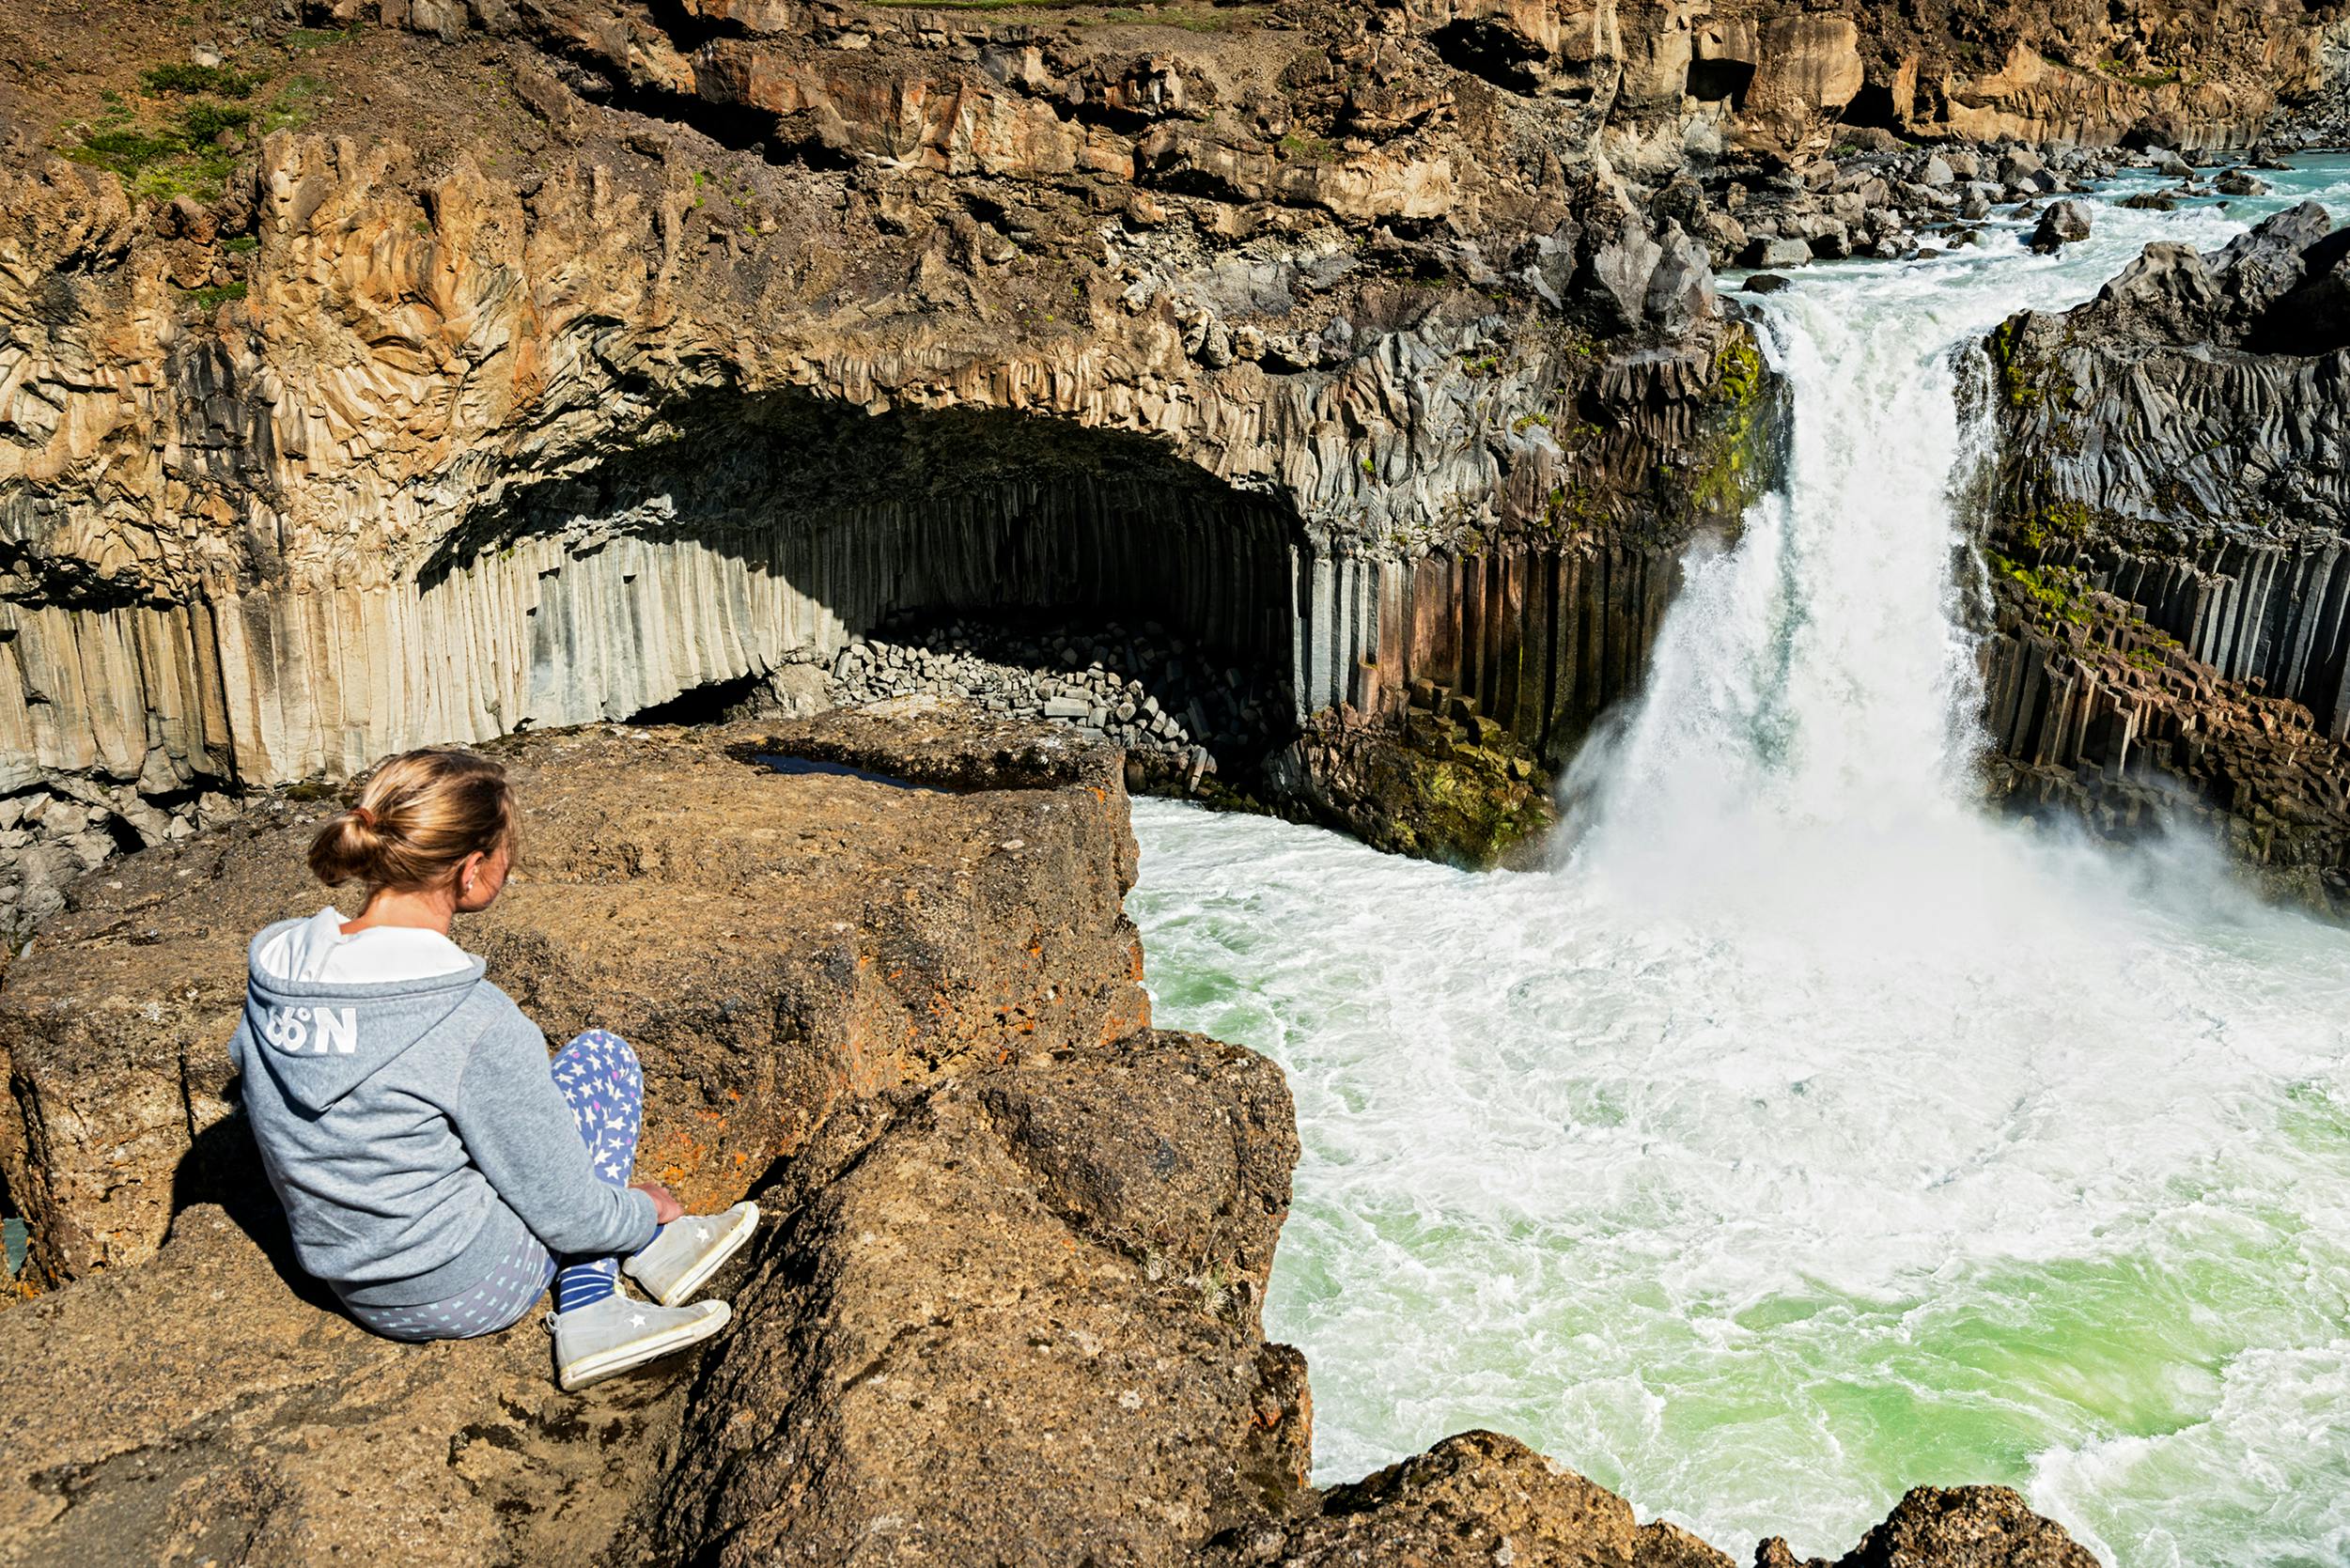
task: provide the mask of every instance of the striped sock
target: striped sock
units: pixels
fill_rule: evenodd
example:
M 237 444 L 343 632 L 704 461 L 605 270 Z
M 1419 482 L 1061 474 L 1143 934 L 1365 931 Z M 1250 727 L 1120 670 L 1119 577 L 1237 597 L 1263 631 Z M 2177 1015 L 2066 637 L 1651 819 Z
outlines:
M 595 1304 L 612 1296 L 617 1293 L 617 1263 L 610 1257 L 563 1265 L 558 1269 L 553 1283 L 556 1312 L 566 1312 Z

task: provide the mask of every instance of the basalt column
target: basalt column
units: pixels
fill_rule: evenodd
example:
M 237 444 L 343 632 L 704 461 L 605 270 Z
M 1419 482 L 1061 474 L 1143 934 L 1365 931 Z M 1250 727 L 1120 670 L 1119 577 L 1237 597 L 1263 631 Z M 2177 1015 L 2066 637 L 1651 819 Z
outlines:
M 2350 914 L 2350 491 L 2340 421 L 2349 334 L 2350 243 L 2321 208 L 2310 203 L 2273 217 L 2209 256 L 2183 244 L 2153 244 L 2089 303 L 2062 315 L 2021 314 L 1989 338 L 2001 441 L 1986 548 L 1996 620 L 1984 648 L 1994 791 L 2022 810 L 2061 809 L 2110 834 L 2165 831 L 2183 820 L 2218 838 L 2271 890 L 2319 909 Z
M 1471 554 L 1437 553 L 1396 562 L 1304 551 L 1299 558 L 1296 671 L 1306 716 L 1347 704 L 1362 714 L 1397 715 L 1408 705 L 1413 690 L 1440 689 L 1463 700 L 1555 768 L 1569 759 L 1600 712 L 1639 689 L 1657 631 L 1680 578 L 1677 555 L 1620 543 L 1564 549 L 1510 542 Z

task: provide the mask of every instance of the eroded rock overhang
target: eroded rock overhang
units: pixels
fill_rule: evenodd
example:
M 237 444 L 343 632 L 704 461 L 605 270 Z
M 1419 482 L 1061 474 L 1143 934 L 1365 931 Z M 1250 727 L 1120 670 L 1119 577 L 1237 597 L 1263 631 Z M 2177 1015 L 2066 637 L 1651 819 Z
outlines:
M 516 186 L 463 158 L 428 174 L 401 146 L 278 136 L 264 146 L 253 190 L 251 286 L 242 300 L 195 318 L 169 279 L 173 256 L 106 179 L 54 161 L 8 181 L 40 300 L 18 296 L 30 438 L 0 489 L 13 582 L 0 611 L 0 766 L 10 782 L 92 775 L 156 794 L 213 779 L 251 785 L 357 769 L 393 749 L 615 717 L 839 643 L 891 610 L 997 602 L 1106 608 L 1154 599 L 1190 630 L 1277 671 L 1300 718 L 1331 706 L 1394 707 L 1415 675 L 1479 691 L 1535 742 L 1577 732 L 1637 671 L 1657 596 L 1625 615 L 1610 583 L 1665 581 L 1691 529 L 1734 520 L 1753 483 L 1764 374 L 1743 328 L 1720 316 L 1696 248 L 1622 211 L 1526 245 L 1508 277 L 1459 249 L 1427 276 L 1314 223 L 1212 256 L 1114 221 L 1071 226 L 1067 239 L 1127 265 L 1072 269 L 1067 322 L 986 292 L 986 264 L 941 279 L 927 252 L 886 291 L 809 304 L 795 258 L 713 249 L 698 222 L 700 176 L 612 147 Z M 887 217 L 847 176 L 799 172 L 784 199 Z

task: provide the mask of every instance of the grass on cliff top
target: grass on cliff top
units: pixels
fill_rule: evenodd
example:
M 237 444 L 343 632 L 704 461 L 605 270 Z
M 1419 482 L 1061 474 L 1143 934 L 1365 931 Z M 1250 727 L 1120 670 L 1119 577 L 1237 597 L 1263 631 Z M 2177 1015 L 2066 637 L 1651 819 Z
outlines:
M 173 66 L 151 69 L 142 76 L 153 98 L 165 101 L 142 114 L 113 90 L 101 93 L 101 113 L 81 130 L 79 140 L 60 149 L 68 159 L 116 173 L 134 199 L 167 199 L 182 194 L 207 200 L 217 197 L 248 142 L 255 137 L 306 122 L 319 85 L 307 76 L 294 76 L 259 108 L 202 96 L 184 101 L 187 93 L 233 91 L 229 96 L 246 99 L 264 80 L 214 68 Z
M 203 94 L 236 100 L 246 99 L 262 79 L 258 74 L 245 74 L 225 66 L 205 66 L 183 62 L 173 62 L 148 69 L 140 74 L 143 86 L 152 96 Z

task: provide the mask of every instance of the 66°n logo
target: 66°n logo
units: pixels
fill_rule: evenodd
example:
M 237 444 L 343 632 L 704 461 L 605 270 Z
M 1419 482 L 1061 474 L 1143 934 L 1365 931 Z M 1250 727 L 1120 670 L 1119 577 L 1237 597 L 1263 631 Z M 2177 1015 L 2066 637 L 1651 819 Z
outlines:
M 307 1050 L 314 1054 L 353 1054 L 356 1047 L 355 1013 L 352 1008 L 272 1007 L 264 1013 L 262 1033 L 271 1046 L 292 1055 Z

